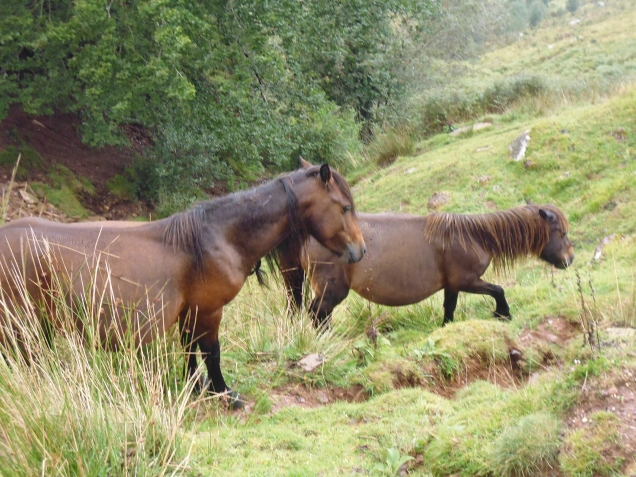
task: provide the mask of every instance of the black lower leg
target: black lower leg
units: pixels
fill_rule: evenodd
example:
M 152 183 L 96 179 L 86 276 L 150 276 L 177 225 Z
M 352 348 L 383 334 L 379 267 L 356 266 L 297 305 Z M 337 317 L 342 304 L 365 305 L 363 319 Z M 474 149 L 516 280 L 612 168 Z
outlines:
M 210 391 L 218 394 L 227 393 L 230 399 L 230 408 L 237 409 L 244 407 L 244 403 L 237 392 L 233 391 L 227 387 L 222 374 L 220 366 L 220 346 L 218 341 L 217 341 L 207 345 L 200 344 L 202 355 L 207 367 L 209 380 L 210 380 Z
M 197 344 L 193 342 L 192 335 L 192 331 L 184 324 L 180 323 L 181 331 L 180 340 L 186 354 L 186 367 L 187 377 L 190 378 L 196 373 L 197 369 L 197 361 L 196 356 Z
M 444 291 L 444 301 L 443 305 L 444 309 L 444 318 L 443 325 L 452 322 L 454 318 L 454 312 L 456 308 L 458 297 L 458 292 L 454 292 L 446 289 Z
M 309 309 L 313 325 L 317 329 L 328 327 L 330 326 L 331 310 L 328 311 L 325 306 L 325 303 L 316 298 L 314 298 L 311 303 Z
M 208 372 L 208 377 L 211 382 L 211 391 L 217 393 L 222 393 L 228 390 L 223 377 L 220 366 L 220 346 L 218 340 L 208 345 L 200 345 L 204 361 L 205 361 Z
M 497 285 L 493 285 L 493 292 L 492 296 L 496 301 L 496 308 L 494 312 L 494 317 L 501 317 L 510 319 L 510 313 L 509 306 L 505 298 L 505 294 L 503 288 Z

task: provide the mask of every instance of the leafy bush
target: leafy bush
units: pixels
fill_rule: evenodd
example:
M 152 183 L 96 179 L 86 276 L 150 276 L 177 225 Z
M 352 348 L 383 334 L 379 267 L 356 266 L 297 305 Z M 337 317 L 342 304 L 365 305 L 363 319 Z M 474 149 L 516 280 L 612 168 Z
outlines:
M 579 0 L 567 0 L 566 4 L 566 8 L 568 12 L 573 13 L 578 10 L 579 6 Z
M 510 28 L 514 31 L 520 31 L 525 29 L 528 24 L 528 20 L 529 16 L 528 8 L 525 2 L 521 0 L 514 0 L 510 5 Z
M 529 18 L 528 20 L 531 27 L 533 28 L 539 25 L 543 19 L 546 11 L 547 10 L 545 5 L 541 0 L 536 0 L 529 6 Z
M 380 6 L 369 0 L 356 0 L 339 4 L 334 8 L 319 0 L 265 4 L 253 0 L 230 5 L 222 2 L 151 3 L 134 0 L 104 6 L 88 0 L 64 0 L 46 9 L 17 0 L 6 1 L 0 19 L 0 31 L 7 32 L 0 43 L 0 62 L 5 80 L 0 88 L 0 120 L 7 115 L 10 104 L 19 103 L 27 113 L 50 114 L 57 108 L 81 113 L 83 140 L 91 145 L 126 144 L 121 124 L 138 123 L 151 131 L 163 159 L 174 161 L 190 169 L 215 167 L 216 172 L 251 180 L 266 170 L 288 170 L 302 152 L 312 160 L 347 163 L 347 154 L 357 147 L 359 130 L 354 120 L 373 123 L 376 107 L 402 94 L 405 89 L 398 79 L 405 37 L 417 37 L 423 30 L 423 21 L 436 13 L 434 0 L 388 0 Z M 154 186 L 145 191 L 136 184 L 138 195 L 156 197 Z M 394 28 L 394 18 L 405 20 L 399 29 Z
M 400 156 L 405 156 L 412 155 L 415 148 L 415 143 L 409 131 L 404 128 L 393 128 L 380 134 L 374 136 L 374 139 L 368 148 L 369 155 L 374 162 L 381 166 L 386 166 L 391 164 Z

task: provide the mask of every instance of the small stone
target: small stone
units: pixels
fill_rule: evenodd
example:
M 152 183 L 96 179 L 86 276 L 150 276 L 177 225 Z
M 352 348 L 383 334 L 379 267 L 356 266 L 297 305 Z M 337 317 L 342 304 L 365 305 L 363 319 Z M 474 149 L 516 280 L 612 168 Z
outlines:
M 316 397 L 319 402 L 323 404 L 327 404 L 329 403 L 329 399 L 327 395 L 326 394 L 322 392 L 318 392 Z
M 297 365 L 307 372 L 310 372 L 320 366 L 324 363 L 324 355 L 321 353 L 313 353 L 306 356 L 298 361 Z
M 487 175 L 482 175 L 484 176 L 480 176 L 477 180 L 480 185 L 484 185 L 488 183 L 489 182 L 491 178 Z
M 29 193 L 25 190 L 21 189 L 18 190 L 19 194 L 24 202 L 28 204 L 36 204 L 38 201 L 37 197 L 36 197 Z
M 443 205 L 447 203 L 450 197 L 450 192 L 435 192 L 430 198 L 428 202 L 427 207 L 431 210 L 436 210 L 443 206 Z
M 509 149 L 511 153 L 513 160 L 517 162 L 523 160 L 528 146 L 531 138 L 530 135 L 531 130 L 529 129 L 519 136 L 509 145 Z

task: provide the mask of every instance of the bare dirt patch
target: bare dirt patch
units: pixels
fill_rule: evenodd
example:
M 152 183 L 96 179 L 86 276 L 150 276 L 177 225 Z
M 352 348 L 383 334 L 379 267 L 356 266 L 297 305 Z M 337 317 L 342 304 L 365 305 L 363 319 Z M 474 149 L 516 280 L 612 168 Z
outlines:
M 566 418 L 566 424 L 570 430 L 586 430 L 593 433 L 594 422 L 591 416 L 600 411 L 611 413 L 617 417 L 618 429 L 618 435 L 616 441 L 603 450 L 604 457 L 611 461 L 624 458 L 623 472 L 627 475 L 636 476 L 636 364 L 634 359 L 636 354 L 633 350 L 633 343 L 636 338 L 636 330 L 628 328 L 610 328 L 604 331 L 608 334 L 603 344 L 605 348 L 611 347 L 613 352 L 619 351 L 631 362 L 598 377 L 591 377 L 585 379 L 580 389 L 577 403 Z
M 579 323 L 573 322 L 561 316 L 555 317 L 546 317 L 545 320 L 538 325 L 536 330 L 527 329 L 522 332 L 518 339 L 521 345 L 527 346 L 538 343 L 542 343 L 553 344 L 558 346 L 562 346 L 566 344 L 574 337 L 580 333 L 581 328 Z
M 484 380 L 504 388 L 514 388 L 522 386 L 532 379 L 535 374 L 528 372 L 527 359 L 528 350 L 532 348 L 541 359 L 540 365 L 546 367 L 560 365 L 559 360 L 552 347 L 562 348 L 581 333 L 579 324 L 561 316 L 553 317 L 548 316 L 534 329 L 525 329 L 515 341 L 508 342 L 508 360 L 504 362 L 494 363 L 477 356 L 471 357 L 464 365 L 462 370 L 449 379 L 441 375 L 438 369 L 430 368 L 426 370 L 431 377 L 432 382 L 431 391 L 447 398 L 453 398 L 457 392 L 475 381 Z
M 354 386 L 350 388 L 308 388 L 304 385 L 300 384 L 292 384 L 274 389 L 269 396 L 273 403 L 271 412 L 274 413 L 286 407 L 294 406 L 306 408 L 316 408 L 340 401 L 353 402 L 364 402 L 369 397 L 362 386 Z
M 130 147 L 105 146 L 97 148 L 91 147 L 83 143 L 80 138 L 80 119 L 76 114 L 56 112 L 51 116 L 38 116 L 27 114 L 16 106 L 12 106 L 7 117 L 0 124 L 0 152 L 12 146 L 18 149 L 25 145 L 35 150 L 42 158 L 42 167 L 35 170 L 23 169 L 25 182 L 48 182 L 46 171 L 52 166 L 58 164 L 67 168 L 79 177 L 86 177 L 96 188 L 96 196 L 85 195 L 79 198 L 83 205 L 94 214 L 109 219 L 125 219 L 140 215 L 147 215 L 147 207 L 143 204 L 115 197 L 108 190 L 106 183 L 116 175 L 121 173 L 132 164 L 143 148 L 151 144 L 152 140 L 144 129 L 137 125 L 127 125 L 121 129 L 129 139 Z M 8 182 L 11 176 L 12 166 L 0 166 L 0 181 Z M 24 215 L 37 215 L 30 210 L 24 209 Z
M 81 142 L 79 131 L 80 119 L 75 114 L 57 112 L 51 116 L 36 116 L 28 114 L 13 105 L 10 109 L 8 117 L 0 122 L 0 150 L 13 146 L 28 145 L 37 151 L 46 163 L 63 165 L 79 175 L 86 177 L 97 187 L 104 185 L 106 181 L 122 171 L 133 162 L 136 152 L 133 147 L 121 148 L 110 146 L 93 148 Z M 132 132 L 136 138 L 140 133 L 133 127 Z M 30 177 L 31 181 L 41 177 Z M 3 172 L 10 175 L 10 169 Z M 140 141 L 134 141 L 130 140 L 133 145 Z

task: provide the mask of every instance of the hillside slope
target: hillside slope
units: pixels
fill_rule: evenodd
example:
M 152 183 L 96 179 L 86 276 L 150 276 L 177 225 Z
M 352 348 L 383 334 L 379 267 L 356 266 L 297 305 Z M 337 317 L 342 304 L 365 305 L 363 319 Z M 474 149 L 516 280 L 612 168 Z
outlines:
M 359 472 L 382 476 L 408 471 L 415 475 L 617 475 L 634 471 L 636 435 L 635 376 L 636 275 L 636 89 L 630 88 L 609 101 L 560 111 L 541 118 L 518 121 L 513 117 L 493 118 L 493 128 L 457 136 L 441 134 L 420 145 L 422 154 L 403 159 L 358 181 L 354 191 L 361 211 L 426 213 L 428 200 L 434 192 L 448 192 L 449 201 L 439 209 L 464 213 L 487 212 L 524 204 L 526 200 L 559 205 L 569 218 L 577 255 L 573 268 L 559 272 L 534 259 L 515 268 L 509 275 L 489 277 L 505 287 L 514 318 L 510 324 L 491 319 L 493 304 L 489 298 L 462 295 L 455 324 L 440 329 L 442 310 L 439 294 L 418 305 L 393 309 L 370 304 L 352 294 L 334 313 L 335 331 L 315 339 L 306 328 L 286 322 L 283 304 L 249 284 L 239 298 L 228 307 L 223 335 L 230 362 L 237 363 L 233 377 L 240 389 L 253 397 L 244 425 L 222 415 L 200 424 L 194 438 L 193 468 L 227 475 L 239 468 L 248 475 L 334 475 Z M 289 362 L 309 352 L 323 352 L 327 359 L 320 372 L 302 373 Z M 507 144 L 529 128 L 531 139 L 525 162 L 512 161 Z M 582 316 L 598 320 L 601 349 L 585 345 L 579 322 Z M 370 399 L 365 403 L 324 405 L 332 400 L 354 397 L 337 389 L 359 389 Z M 509 353 L 517 348 L 524 355 L 519 369 Z M 273 383 L 270 391 L 262 389 L 263 380 Z M 371 339 L 370 328 L 380 337 Z

